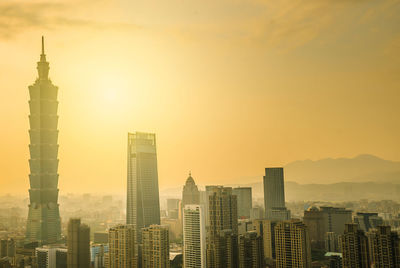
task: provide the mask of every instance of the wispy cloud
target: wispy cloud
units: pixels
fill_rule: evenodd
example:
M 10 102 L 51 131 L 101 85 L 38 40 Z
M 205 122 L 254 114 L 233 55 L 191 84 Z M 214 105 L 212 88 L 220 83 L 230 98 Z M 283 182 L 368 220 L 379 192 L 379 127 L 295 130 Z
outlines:
M 110 21 L 94 19 L 88 19 L 83 16 L 79 16 L 75 13 L 80 5 L 77 1 L 64 2 L 58 1 L 39 2 L 27 1 L 2 1 L 0 4 L 0 38 L 11 38 L 25 32 L 36 29 L 43 29 L 47 30 L 58 29 L 61 27 L 89 27 L 95 29 L 103 29 L 107 28 L 120 29 L 135 29 L 139 26 L 129 23 L 114 21 Z M 95 1 L 83 1 L 87 4 L 95 5 Z

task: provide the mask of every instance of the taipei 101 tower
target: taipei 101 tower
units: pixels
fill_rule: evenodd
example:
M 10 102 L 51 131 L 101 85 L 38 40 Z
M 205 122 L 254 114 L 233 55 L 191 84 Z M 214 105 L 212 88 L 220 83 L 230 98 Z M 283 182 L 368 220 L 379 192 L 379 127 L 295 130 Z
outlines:
M 29 166 L 30 164 L 30 187 L 29 192 L 30 200 L 26 234 L 26 242 L 37 242 L 41 245 L 55 243 L 61 239 L 61 230 L 58 199 L 58 128 L 57 130 L 58 117 L 57 113 L 58 103 L 57 98 L 58 88 L 54 86 L 48 76 L 49 70 L 49 64 L 44 53 L 44 39 L 42 36 L 42 52 L 40 56 L 40 60 L 37 64 L 38 77 L 33 85 L 29 86 L 30 101 L 29 102 L 30 114 L 29 118 L 30 126 L 29 134 L 30 138 L 30 143 L 29 147 L 30 155 Z

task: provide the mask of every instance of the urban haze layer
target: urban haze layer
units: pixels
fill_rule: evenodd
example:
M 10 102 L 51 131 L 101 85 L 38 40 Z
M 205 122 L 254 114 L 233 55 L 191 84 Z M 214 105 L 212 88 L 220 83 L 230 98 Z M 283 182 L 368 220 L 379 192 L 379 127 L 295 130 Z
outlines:
M 299 162 L 282 167 L 259 167 L 266 175 L 251 182 L 246 181 L 241 185 L 198 185 L 191 172 L 181 180 L 183 185 L 160 192 L 158 183 L 157 144 L 156 134 L 139 131 L 127 133 L 127 165 L 126 192 L 119 195 L 75 194 L 59 195 L 58 152 L 58 89 L 49 78 L 49 69 L 42 36 L 42 51 L 37 65 L 38 77 L 29 88 L 30 185 L 29 196 L 24 199 L 12 195 L 0 196 L 0 267 L 75 268 L 132 268 L 136 267 L 153 268 L 183 267 L 188 268 L 256 268 L 273 267 L 284 268 L 295 267 L 308 268 L 312 267 L 381 268 L 400 267 L 400 185 L 389 181 L 379 183 L 347 182 L 328 185 L 301 185 L 285 180 L 285 175 L 301 171 L 300 165 L 308 166 L 303 169 L 313 176 L 318 168 L 318 161 L 312 164 Z M 334 169 L 356 169 L 360 163 L 380 163 L 386 161 L 370 155 L 362 155 L 353 159 L 329 160 Z

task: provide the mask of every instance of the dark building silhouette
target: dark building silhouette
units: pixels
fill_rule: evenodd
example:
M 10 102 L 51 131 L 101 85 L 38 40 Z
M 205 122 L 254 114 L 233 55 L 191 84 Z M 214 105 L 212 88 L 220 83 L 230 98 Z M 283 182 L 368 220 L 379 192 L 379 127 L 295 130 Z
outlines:
M 283 168 L 280 167 L 276 168 L 265 168 L 265 175 L 263 179 L 264 187 L 264 198 L 265 218 L 271 220 L 286 220 L 290 219 L 290 211 L 286 209 L 285 204 L 284 179 L 284 173 Z
M 357 224 L 346 224 L 344 234 L 340 237 L 343 259 L 343 268 L 369 268 L 370 266 L 368 246 L 368 239 L 363 230 L 360 230 Z
M 197 204 L 196 205 L 200 204 L 200 193 L 197 186 L 196 185 L 194 180 L 190 172 L 185 184 L 183 188 L 182 197 L 182 207 L 183 209 L 185 205 L 193 204 Z
M 237 267 L 238 263 L 238 228 L 237 205 L 237 201 L 236 196 L 232 194 L 232 188 L 219 186 L 214 186 L 212 187 L 208 187 L 209 197 L 208 195 L 209 206 L 208 217 L 209 227 L 207 235 L 207 243 L 206 256 L 207 268 L 228 268 Z
M 241 218 L 250 218 L 250 214 L 252 207 L 252 188 L 250 187 L 236 187 L 238 188 L 233 188 L 233 194 L 237 196 L 238 210 L 238 217 Z
M 139 132 L 128 133 L 128 163 L 127 186 L 127 214 L 126 223 L 131 224 L 135 226 L 135 239 L 136 243 L 141 243 L 141 233 L 142 228 L 147 227 L 153 224 L 158 225 L 160 224 L 160 209 L 159 198 L 158 175 L 157 163 L 156 142 L 155 134 Z
M 311 241 L 313 247 L 323 249 L 325 246 L 325 242 L 328 231 L 339 235 L 343 234 L 345 225 L 347 223 L 352 223 L 352 211 L 343 208 L 327 207 L 312 207 L 305 211 L 303 221 L 309 228 L 310 237 Z
M 262 237 L 258 235 L 256 231 L 251 231 L 239 236 L 239 268 L 263 268 L 264 266 L 263 247 L 262 242 Z
M 9 257 L 14 257 L 16 253 L 16 245 L 14 239 L 10 238 L 8 239 L 1 239 L 0 242 L 0 258 Z
M 38 77 L 33 85 L 29 86 L 30 99 L 29 104 L 30 110 L 30 114 L 29 118 L 30 126 L 29 134 L 30 138 L 30 146 L 29 144 L 30 158 L 29 162 L 30 168 L 30 188 L 29 192 L 30 200 L 27 223 L 26 238 L 27 243 L 37 241 L 41 244 L 47 244 L 56 243 L 61 237 L 61 230 L 58 199 L 58 181 L 59 177 L 58 172 L 58 131 L 57 127 L 58 119 L 57 111 L 58 103 L 57 98 L 58 88 L 54 86 L 48 76 L 49 70 L 49 64 L 44 53 L 44 40 L 42 36 L 42 52 L 40 56 L 40 60 L 37 64 Z
M 67 247 L 68 247 L 67 262 L 68 268 L 90 268 L 90 229 L 87 225 L 81 224 L 80 219 L 70 219 L 68 224 Z
M 369 249 L 371 264 L 376 268 L 384 268 L 388 267 L 399 268 L 400 266 L 400 241 L 398 233 L 391 231 L 391 226 L 378 226 L 377 229 L 373 229 L 367 234 L 368 238 L 369 245 Z

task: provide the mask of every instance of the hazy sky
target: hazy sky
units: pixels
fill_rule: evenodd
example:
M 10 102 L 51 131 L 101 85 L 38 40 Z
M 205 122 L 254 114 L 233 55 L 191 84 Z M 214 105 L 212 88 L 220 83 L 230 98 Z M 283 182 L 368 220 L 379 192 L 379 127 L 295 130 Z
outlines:
M 392 0 L 201 0 L 150 0 L 144 1 L 122 0 L 55 0 L 39 1 L 6 0 L 0 2 L 0 193 L 10 192 L 27 193 L 29 185 L 28 87 L 36 78 L 36 63 L 39 59 L 41 35 L 45 35 L 47 59 L 50 63 L 50 78 L 59 88 L 59 128 L 60 188 L 62 192 L 125 192 L 127 131 L 148 131 L 157 133 L 160 188 L 166 188 L 183 184 L 190 169 L 198 184 L 245 183 L 243 177 L 261 175 L 265 166 L 283 165 L 294 160 L 345 156 L 352 157 L 361 153 L 371 153 L 387 159 L 400 160 L 400 1 Z

